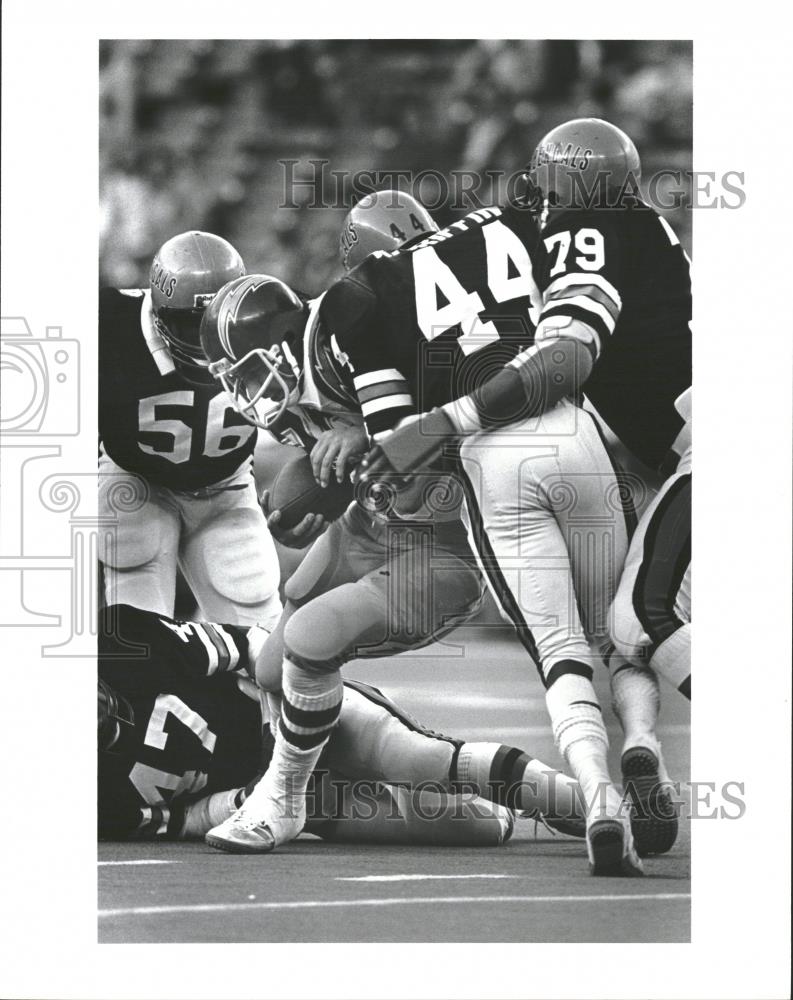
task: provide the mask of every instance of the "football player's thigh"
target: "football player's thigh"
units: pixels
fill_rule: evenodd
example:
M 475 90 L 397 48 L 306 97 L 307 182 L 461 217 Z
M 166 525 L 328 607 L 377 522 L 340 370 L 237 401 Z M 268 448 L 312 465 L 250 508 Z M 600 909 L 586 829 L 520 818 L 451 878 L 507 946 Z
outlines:
M 575 592 L 583 625 L 588 635 L 600 638 L 608 636 L 608 617 L 627 554 L 630 536 L 636 524 L 632 503 L 633 490 L 630 480 L 624 478 L 615 466 L 594 417 L 578 408 L 575 434 L 561 434 L 556 441 L 558 470 L 547 473 L 538 486 L 559 524 L 570 558 Z
M 371 586 L 384 590 L 388 615 L 388 648 L 384 650 L 373 649 L 361 655 L 383 655 L 403 649 L 416 648 L 440 637 L 477 610 L 481 601 L 483 582 L 462 528 L 458 541 L 455 534 L 450 536 L 445 525 L 431 526 L 428 532 L 405 525 L 406 538 L 399 538 L 404 528 L 400 527 L 390 541 L 390 550 L 385 575 L 372 575 L 368 578 Z
M 99 555 L 104 567 L 105 596 L 107 604 L 122 603 L 160 614 L 173 615 L 180 523 L 178 511 L 169 502 L 166 494 L 149 485 L 139 477 L 129 474 L 105 461 L 100 467 L 98 504 L 99 516 L 108 522 L 109 528 L 102 536 Z
M 308 665 L 337 667 L 355 657 L 383 657 L 424 645 L 445 633 L 477 606 L 481 593 L 479 576 L 470 565 L 445 553 L 443 574 L 436 574 L 426 568 L 419 572 L 411 552 L 403 552 L 359 579 L 338 586 L 315 598 L 298 609 L 287 624 L 284 635 L 287 654 Z
M 667 630 L 691 618 L 690 595 L 691 477 L 690 471 L 684 466 L 683 470 L 670 477 L 642 516 L 631 543 L 611 613 L 611 638 L 620 652 L 630 658 L 641 654 L 643 648 L 663 640 Z
M 599 633 L 605 630 L 606 613 L 627 548 L 627 526 L 620 500 L 616 474 L 592 417 L 572 404 L 562 403 L 540 419 L 497 433 L 472 438 L 460 449 L 468 485 L 468 499 L 474 522 L 480 521 L 478 549 L 494 589 L 508 589 L 529 626 L 548 626 L 559 620 L 560 609 L 569 609 L 569 623 L 574 630 L 579 628 L 576 599 L 588 631 Z
M 346 681 L 341 716 L 322 759 L 322 766 L 351 779 L 413 785 L 433 785 L 436 791 L 448 788 L 450 764 L 459 742 L 435 733 L 423 727 L 380 692 L 368 685 Z
M 278 600 L 279 568 L 274 544 L 256 497 L 252 479 L 244 489 L 222 491 L 207 499 L 184 498 L 183 503 L 185 531 L 180 554 L 180 565 L 205 617 L 211 620 L 243 625 L 259 623 L 273 627 L 281 611 Z
M 356 530 L 357 523 L 354 517 L 345 514 L 330 525 L 314 543 L 287 582 L 284 589 L 285 603 L 281 618 L 258 658 L 256 672 L 259 683 L 267 690 L 279 690 L 284 648 L 284 633 L 292 616 L 306 605 L 313 605 L 302 617 L 308 628 L 319 628 L 336 606 L 336 601 L 327 602 L 317 601 L 323 595 L 344 584 L 351 583 L 374 568 L 382 565 L 386 554 L 383 546 L 377 539 Z

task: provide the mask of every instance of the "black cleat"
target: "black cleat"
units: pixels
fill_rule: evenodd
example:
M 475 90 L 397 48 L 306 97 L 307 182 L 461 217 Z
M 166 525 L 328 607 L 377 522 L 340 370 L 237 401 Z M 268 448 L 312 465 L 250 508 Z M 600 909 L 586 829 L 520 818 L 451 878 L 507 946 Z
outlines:
M 673 800 L 670 785 L 661 778 L 658 755 L 646 746 L 631 747 L 623 753 L 621 764 L 623 787 L 631 803 L 631 826 L 637 852 L 640 857 L 667 853 L 676 841 L 678 830 L 677 808 Z
M 604 818 L 590 823 L 586 833 L 586 841 L 591 875 L 611 877 L 640 877 L 644 875 L 643 866 L 635 850 L 631 833 L 626 824 L 617 818 Z

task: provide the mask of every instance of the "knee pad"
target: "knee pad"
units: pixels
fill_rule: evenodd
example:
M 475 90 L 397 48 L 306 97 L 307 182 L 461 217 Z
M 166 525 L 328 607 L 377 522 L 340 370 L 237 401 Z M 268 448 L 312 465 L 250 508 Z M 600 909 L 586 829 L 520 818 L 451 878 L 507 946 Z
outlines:
M 155 561 L 158 557 L 168 552 L 175 553 L 179 536 L 179 523 L 177 515 L 164 504 L 146 494 L 146 499 L 138 505 L 132 500 L 126 510 L 118 497 L 128 484 L 136 497 L 140 496 L 139 489 L 134 483 L 137 476 L 127 480 L 121 480 L 113 486 L 101 489 L 99 497 L 99 517 L 113 517 L 107 532 L 101 535 L 99 557 L 102 562 L 109 567 L 120 571 L 137 569 Z M 149 490 L 143 480 L 138 480 L 146 490 Z
M 263 516 L 259 510 L 241 508 L 225 512 L 205 525 L 190 541 L 186 561 L 199 563 L 203 571 L 200 576 L 223 598 L 236 604 L 253 606 L 265 602 L 277 592 L 279 581 L 279 570 L 277 556 Z M 191 567 L 190 576 L 195 577 L 195 572 Z

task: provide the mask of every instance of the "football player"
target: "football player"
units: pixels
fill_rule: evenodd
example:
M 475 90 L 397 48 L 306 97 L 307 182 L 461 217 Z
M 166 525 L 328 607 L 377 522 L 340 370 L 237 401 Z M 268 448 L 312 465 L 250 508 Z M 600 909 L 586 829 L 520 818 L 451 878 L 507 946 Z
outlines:
M 655 731 L 660 701 L 656 671 L 690 694 L 691 396 L 691 263 L 668 222 L 642 200 L 639 188 L 641 161 L 632 139 L 612 124 L 596 119 L 575 119 L 552 129 L 539 143 L 532 158 L 528 192 L 542 218 L 547 263 L 542 273 L 543 305 L 541 324 L 555 337 L 581 344 L 577 383 L 607 425 L 638 461 L 667 477 L 657 497 L 643 515 L 633 538 L 611 614 L 610 635 L 621 656 L 610 660 L 613 703 L 623 728 L 622 777 L 638 811 L 633 827 L 644 843 L 644 853 L 662 853 L 674 844 L 677 828 L 672 801 L 662 790 L 668 779 Z M 531 376 L 547 383 L 550 373 L 535 368 Z
M 518 406 L 496 420 L 507 427 L 503 441 L 491 436 L 470 459 L 483 475 L 486 515 L 502 542 L 496 552 L 482 529 L 475 489 L 468 488 L 474 535 L 485 572 L 545 681 L 556 736 L 592 801 L 587 847 L 596 874 L 642 873 L 620 797 L 607 775 L 605 731 L 591 680 L 590 647 L 575 604 L 579 594 L 589 634 L 603 637 L 613 589 L 608 573 L 623 563 L 628 537 L 617 477 L 593 417 L 564 400 L 538 421 L 535 414 L 523 420 Z M 478 386 L 530 349 L 542 302 L 533 272 L 532 253 L 541 251 L 539 233 L 531 212 L 487 208 L 405 249 L 370 256 L 323 296 L 316 319 L 348 365 L 370 438 L 384 441 L 397 424 L 433 406 L 453 403 L 463 386 Z M 327 656 L 325 643 L 297 628 L 286 645 L 283 673 L 284 709 L 276 735 L 274 764 L 244 810 L 212 835 L 216 847 L 259 839 L 259 850 L 267 850 L 296 834 L 301 824 L 299 795 L 338 714 L 343 692 L 338 668 L 345 658 Z M 279 337 L 279 319 L 273 316 L 265 339 L 212 337 L 204 343 L 213 369 L 248 413 L 265 397 L 285 406 L 302 372 L 291 363 L 302 354 L 306 327 L 290 329 L 290 340 Z M 390 487 L 398 509 L 421 503 L 421 484 L 415 485 L 416 471 L 438 478 L 437 468 L 424 460 L 439 449 L 439 419 L 445 438 L 458 430 L 441 409 L 410 438 L 405 463 L 389 450 L 389 471 L 415 479 L 408 489 Z M 575 552 L 571 568 L 569 542 L 577 523 L 585 525 L 590 550 Z M 357 620 L 358 606 L 347 600 L 336 610 L 335 630 Z M 529 626 L 517 596 L 529 597 L 536 619 Z M 565 470 L 576 471 L 575 499 L 564 485 Z M 234 328 L 232 309 L 219 329 Z
M 355 504 L 318 539 L 285 586 L 285 611 L 257 667 L 257 678 L 266 690 L 280 691 L 284 655 L 344 662 L 355 656 L 385 656 L 424 645 L 442 636 L 477 610 L 483 592 L 460 516 L 462 492 L 449 478 L 435 475 L 423 481 L 421 503 L 411 505 L 410 511 L 385 509 L 377 498 L 368 510 Z M 334 466 L 340 481 L 369 445 L 350 372 L 332 334 L 320 318 L 321 298 L 311 303 L 273 277 L 252 275 L 232 281 L 219 292 L 202 321 L 202 339 L 211 368 L 234 398 L 242 415 L 287 443 L 300 444 L 311 455 L 318 481 L 324 482 Z M 388 199 L 367 209 L 367 240 L 371 249 L 375 225 L 382 226 L 384 247 L 393 243 L 392 227 L 409 226 L 404 216 L 423 211 L 412 199 L 397 192 L 382 192 Z M 301 524 L 285 532 L 280 526 L 280 511 L 274 509 L 267 520 L 275 537 L 286 545 L 302 546 L 326 527 L 322 515 L 307 515 Z M 363 210 L 358 206 L 350 212 L 353 225 Z
M 123 604 L 104 609 L 99 637 L 98 720 L 98 833 L 103 839 L 196 838 L 233 813 L 268 765 L 272 748 L 268 725 L 263 725 L 258 697 L 250 698 L 240 688 L 268 634 L 263 629 L 180 621 Z M 310 830 L 325 839 L 494 846 L 509 838 L 515 809 L 549 821 L 551 826 L 577 836 L 584 831 L 576 783 L 515 748 L 494 744 L 464 742 L 425 730 L 374 687 L 349 681 L 344 691 L 344 708 L 312 786 Z
M 655 730 L 660 698 L 654 668 L 686 687 L 689 672 L 690 612 L 687 608 L 690 549 L 690 438 L 678 399 L 685 401 L 691 382 L 691 288 L 688 259 L 670 225 L 641 199 L 638 187 L 641 171 L 638 153 L 630 137 L 608 122 L 580 118 L 553 129 L 537 145 L 527 178 L 526 206 L 540 215 L 545 259 L 537 274 L 543 295 L 535 344 L 482 386 L 394 434 L 381 448 L 390 465 L 403 469 L 451 434 L 465 435 L 463 462 L 481 464 L 494 436 L 481 430 L 500 424 L 517 410 L 526 414 L 550 413 L 561 396 L 582 391 L 611 430 L 643 464 L 675 473 L 644 517 L 611 620 L 611 639 L 631 660 L 610 656 L 613 701 L 625 734 L 622 758 L 623 779 L 641 815 L 649 816 L 648 793 L 664 785 L 666 774 Z M 661 853 L 673 844 L 678 826 L 670 798 L 663 794 L 654 818 L 635 828 L 643 853 Z M 503 515 L 503 505 L 495 495 L 490 519 Z M 587 751 L 585 742 L 570 752 Z M 568 754 L 574 772 L 585 781 Z
M 245 273 L 239 253 L 228 242 L 210 233 L 190 232 L 175 236 L 162 246 L 152 263 L 148 290 L 101 289 L 99 300 L 99 352 L 100 512 L 110 526 L 102 555 L 107 603 L 126 603 L 165 614 L 173 614 L 177 571 L 180 567 L 205 617 L 242 624 L 275 623 L 280 613 L 278 559 L 257 499 L 251 468 L 256 429 L 243 419 L 207 369 L 198 338 L 203 311 L 222 284 Z
M 613 607 L 612 636 L 616 647 L 634 666 L 631 672 L 640 673 L 640 664 L 647 664 L 691 700 L 690 644 L 691 640 L 691 568 L 692 408 L 691 389 L 687 389 L 675 402 L 675 408 L 685 422 L 671 447 L 666 467 L 673 470 L 640 520 L 632 540 Z

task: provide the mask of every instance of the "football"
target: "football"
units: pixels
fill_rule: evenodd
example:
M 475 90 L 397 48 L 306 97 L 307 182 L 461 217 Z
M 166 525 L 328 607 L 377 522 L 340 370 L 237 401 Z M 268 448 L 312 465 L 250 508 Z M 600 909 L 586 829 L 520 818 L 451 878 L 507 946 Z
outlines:
M 333 477 L 324 489 L 315 480 L 309 455 L 303 455 L 286 463 L 276 476 L 270 492 L 270 510 L 280 509 L 282 513 L 280 526 L 286 529 L 293 529 L 308 513 L 321 514 L 329 521 L 333 521 L 343 513 L 354 497 L 354 487 L 348 480 L 340 484 Z

